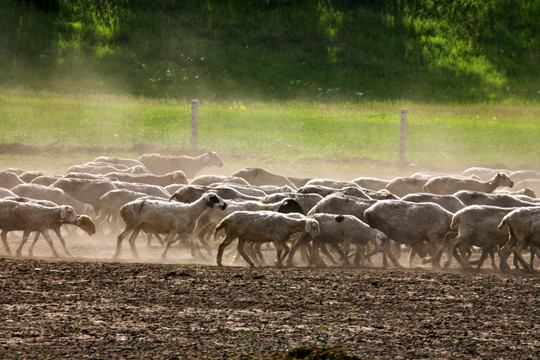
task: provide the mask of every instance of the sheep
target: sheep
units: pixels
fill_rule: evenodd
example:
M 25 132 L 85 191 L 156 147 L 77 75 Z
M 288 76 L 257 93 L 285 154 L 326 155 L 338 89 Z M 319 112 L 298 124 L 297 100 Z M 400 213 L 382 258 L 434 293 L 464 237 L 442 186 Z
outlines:
M 104 163 L 116 165 L 117 164 L 123 165 L 129 168 L 133 168 L 134 167 L 139 166 L 144 168 L 144 165 L 139 161 L 135 159 L 129 159 L 125 158 L 113 157 L 100 156 L 93 160 L 92 163 Z
M 161 175 L 179 170 L 183 171 L 188 179 L 194 178 L 203 168 L 212 166 L 223 167 L 223 161 L 216 152 L 210 151 L 196 157 L 182 156 L 163 156 L 159 154 L 148 154 L 142 155 L 138 160 L 145 165 L 148 170 L 157 175 Z
M 79 172 L 69 172 L 60 177 L 66 178 L 85 179 L 97 180 L 101 180 L 105 179 L 105 174 L 94 174 Z M 108 178 L 109 180 L 114 181 L 113 178 Z
M 187 185 L 183 184 L 170 184 L 172 185 L 165 186 L 164 189 L 171 195 L 173 195 L 176 191 L 185 186 Z
M 455 213 L 449 228 L 458 230 L 458 235 L 454 238 L 451 251 L 453 255 L 463 268 L 467 269 L 471 269 L 468 257 L 465 252 L 472 246 L 478 246 L 482 248 L 482 253 L 477 266 L 479 270 L 489 253 L 491 257 L 492 267 L 497 270 L 493 252 L 495 247 L 504 245 L 508 238 L 507 232 L 503 232 L 497 227 L 505 216 L 516 208 L 503 207 L 484 205 L 471 205 Z M 450 260 L 445 265 L 446 268 L 450 264 Z M 455 250 L 459 249 L 460 256 Z
M 168 174 L 163 175 L 145 174 L 133 174 L 118 172 L 113 172 L 105 174 L 105 178 L 110 178 L 114 181 L 120 181 L 132 183 L 138 183 L 158 186 L 163 187 L 173 184 L 188 184 L 188 181 L 185 175 L 182 171 L 175 171 Z
M 148 197 L 146 193 L 137 192 L 125 189 L 118 189 L 116 190 L 112 190 L 106 193 L 99 198 L 99 208 L 100 210 L 95 222 L 98 226 L 108 219 L 112 227 L 115 227 L 120 214 L 120 208 L 127 203 L 139 198 Z
M 302 178 L 290 176 L 287 176 L 287 179 L 296 187 L 293 189 L 299 188 L 305 185 L 311 178 Z
M 320 195 L 312 193 L 305 194 L 293 193 L 286 192 L 284 193 L 278 193 L 269 195 L 260 200 L 264 203 L 274 203 L 283 200 L 287 198 L 291 198 L 298 202 L 302 209 L 304 214 L 307 214 L 317 203 L 324 198 Z
M 189 184 L 193 185 L 208 186 L 215 183 L 229 183 L 244 186 L 249 186 L 250 184 L 244 179 L 240 177 L 235 176 L 213 175 L 200 175 L 190 180 Z
M 369 207 L 377 202 L 377 200 L 360 198 L 343 194 L 344 193 L 337 192 L 326 197 L 319 202 L 308 212 L 308 216 L 312 216 L 317 213 L 343 214 L 356 216 L 358 219 L 362 220 L 364 216 L 364 213 Z
M 26 171 L 18 175 L 19 177 L 23 182 L 29 183 L 35 178 L 39 176 L 48 175 L 56 175 L 52 173 L 45 171 Z
M 462 175 L 468 177 L 475 175 L 479 177 L 480 180 L 485 181 L 489 180 L 490 179 L 498 173 L 501 172 L 510 175 L 512 171 L 508 169 L 495 169 L 484 167 L 471 167 L 463 171 Z
M 493 193 L 500 194 L 505 194 L 515 196 L 522 196 L 522 195 L 533 198 L 537 198 L 535 193 L 532 189 L 526 188 L 521 189 L 512 191 L 505 188 L 498 188 L 500 189 L 496 189 Z
M 19 196 L 29 198 L 40 200 L 47 200 L 59 205 L 68 205 L 74 208 L 75 211 L 79 214 L 87 215 L 93 219 L 96 215 L 94 208 L 91 204 L 85 203 L 76 199 L 68 194 L 63 190 L 59 188 L 52 187 L 36 184 L 21 184 L 12 189 L 13 193 Z
M 218 196 L 214 193 L 206 193 L 193 203 L 187 204 L 175 202 L 168 202 L 157 200 L 137 199 L 126 204 L 120 209 L 120 213 L 125 223 L 125 229 L 118 235 L 117 240 L 116 249 L 113 258 L 117 258 L 119 256 L 123 239 L 130 233 L 129 242 L 133 256 L 138 259 L 139 257 L 135 247 L 135 240 L 138 234 L 142 230 L 150 233 L 159 234 L 167 234 L 166 245 L 161 257 L 165 259 L 169 248 L 173 242 L 175 234 L 179 234 L 186 233 L 189 238 L 192 245 L 192 250 L 195 248 L 196 242 L 193 232 L 197 219 L 207 207 L 214 208 L 214 206 L 222 210 L 226 210 L 226 203 Z
M 519 261 L 528 272 L 534 271 L 533 264 L 527 264 L 520 253 L 521 250 L 530 247 L 532 252 L 540 246 L 540 206 L 535 207 L 526 207 L 518 208 L 505 215 L 497 227 L 501 229 L 507 224 L 509 236 L 505 245 L 500 248 L 500 270 L 507 270 L 508 266 L 506 262 L 509 255 L 512 251 Z
M 0 171 L 0 187 L 7 189 L 10 189 L 17 185 L 25 183 L 16 175 L 17 174 L 7 171 Z
M 229 183 L 213 183 L 208 186 L 208 188 L 217 190 L 218 189 L 232 189 L 236 190 L 241 193 L 248 196 L 260 198 L 267 196 L 267 194 L 262 190 L 254 186 L 250 185 L 246 186 Z
M 168 199 L 170 196 L 166 190 L 160 186 L 141 183 L 133 183 L 122 181 L 113 181 L 112 184 L 118 189 L 125 189 L 137 192 L 145 193 L 149 196 L 153 196 L 158 197 L 164 199 Z
M 47 186 L 48 186 L 52 185 L 55 181 L 62 177 L 61 175 L 43 175 L 35 178 L 29 183 L 34 184 L 42 185 Z
M 462 190 L 455 193 L 454 196 L 461 200 L 466 206 L 473 205 L 488 205 L 502 207 L 512 207 L 533 206 L 538 205 L 533 202 L 525 201 L 511 195 L 504 194 L 487 193 L 483 192 Z
M 77 221 L 74 225 L 86 232 L 89 236 L 95 234 L 96 230 L 95 225 L 91 218 L 86 215 L 77 215 Z M 51 224 L 50 229 L 54 231 L 58 238 L 67 256 L 72 257 L 71 253 L 70 253 L 65 244 L 65 241 L 61 233 L 60 228 L 63 224 L 70 224 L 69 222 L 59 221 Z M 13 197 L 6 200 L 11 200 L 25 203 L 29 202 L 38 204 L 47 207 L 57 207 L 58 205 L 53 202 L 46 200 L 39 200 L 22 197 Z M 33 249 L 38 240 L 41 233 L 37 231 L 32 243 L 28 250 L 28 256 L 31 257 L 33 256 Z M 53 246 L 52 250 L 56 257 L 59 257 L 56 251 Z
M 240 177 L 245 179 L 249 184 L 257 186 L 265 185 L 288 186 L 295 190 L 298 187 L 285 176 L 274 174 L 260 168 L 246 168 L 238 170 L 231 175 L 233 176 Z
M 459 198 L 453 195 L 443 195 L 423 193 L 418 193 L 414 194 L 409 194 L 400 199 L 406 201 L 418 203 L 419 202 L 432 202 L 437 204 L 441 206 L 450 212 L 455 213 L 462 209 L 466 206 Z
M 270 195 L 278 193 L 290 193 L 294 192 L 294 189 L 289 186 L 285 185 L 284 186 L 266 185 L 262 185 L 257 187 L 268 195 Z
M 66 178 L 60 178 L 50 186 L 64 190 L 67 194 L 80 201 L 92 205 L 97 214 L 99 211 L 99 198 L 109 191 L 118 189 L 111 181 L 103 179 L 103 180 L 84 179 Z
M 427 180 L 427 179 L 407 177 L 396 177 L 389 182 L 385 188 L 387 190 L 391 193 L 397 195 L 398 197 L 402 197 L 408 194 L 415 193 L 419 193 L 423 191 L 423 187 Z
M 531 170 L 518 170 L 511 172 L 509 175 L 516 183 L 523 180 L 532 179 L 540 179 L 540 173 L 539 171 Z
M 208 187 L 192 185 L 187 185 L 177 190 L 174 194 L 170 196 L 169 201 L 174 200 L 185 203 L 190 203 L 194 201 L 199 198 L 203 194 L 210 191 L 215 192 L 219 196 L 224 199 L 233 199 L 256 200 L 260 200 L 260 197 L 249 196 L 242 193 L 232 188 L 228 187 L 221 187 L 218 189 Z
M 452 176 L 441 176 L 432 178 L 425 183 L 422 191 L 435 194 L 448 195 L 453 194 L 461 190 L 477 191 L 491 193 L 498 187 L 503 186 L 513 187 L 513 181 L 504 173 L 498 173 L 490 180 L 485 182 L 478 180 Z
M 540 194 L 540 179 L 526 179 L 515 183 L 514 189 L 517 190 L 529 189 L 535 193 L 536 194 Z
M 67 169 L 66 173 L 84 173 L 96 175 L 103 175 L 112 172 L 129 172 L 130 168 L 124 165 L 117 164 L 113 165 L 114 164 L 100 163 L 94 163 L 88 162 L 86 163 L 72 166 Z
M 450 230 L 450 225 L 453 214 L 446 210 L 438 204 L 432 203 L 416 203 L 399 200 L 381 200 L 369 207 L 364 213 L 364 219 L 367 224 L 385 233 L 389 239 L 391 239 L 398 243 L 409 245 L 412 249 L 409 259 L 410 264 L 415 253 L 422 257 L 426 255 L 428 251 L 436 254 L 432 259 L 432 267 L 439 267 L 440 255 L 439 248 L 443 242 L 445 236 Z M 401 267 L 398 261 L 387 248 L 385 252 L 388 255 L 395 266 Z
M 2 188 L 0 188 L 0 199 L 8 197 L 15 197 L 16 195 L 10 190 Z
M 347 254 L 336 244 L 343 243 L 347 246 L 350 242 L 356 244 L 356 254 L 354 262 L 358 266 L 364 252 L 364 246 L 371 242 L 376 247 L 384 244 L 387 240 L 386 235 L 382 232 L 372 228 L 354 216 L 350 215 L 338 215 L 322 213 L 310 215 L 310 218 L 315 220 L 319 223 L 320 233 L 319 238 L 312 241 L 312 257 L 314 261 L 320 265 L 324 264 L 318 253 L 318 248 L 321 242 L 331 244 L 341 257 L 344 262 L 348 263 Z M 311 239 L 304 233 L 292 246 L 287 259 L 287 266 L 291 266 L 296 249 L 300 246 L 308 244 Z
M 351 181 L 363 188 L 376 191 L 380 190 L 385 189 L 389 182 L 389 180 L 384 180 L 376 178 L 370 177 L 359 177 Z
M 277 254 L 277 258 L 276 263 L 277 267 L 282 267 L 282 263 L 289 250 L 289 248 L 286 242 L 291 236 L 297 233 L 307 233 L 313 239 L 318 239 L 320 232 L 319 225 L 316 220 L 307 218 L 299 213 L 294 216 L 270 211 L 236 211 L 223 219 L 216 227 L 214 231 L 214 239 L 217 239 L 218 233 L 221 229 L 225 229 L 226 237 L 219 243 L 216 261 L 218 266 L 222 267 L 222 257 L 224 250 L 234 239 L 238 238 L 238 243 L 237 247 L 238 251 L 251 268 L 255 266 L 253 262 L 244 250 L 244 243 L 249 242 L 263 243 L 271 241 L 275 246 Z
M 360 186 L 354 182 L 350 181 L 342 181 L 330 179 L 325 179 L 315 178 L 317 179 L 312 179 L 307 182 L 304 186 L 318 185 L 335 189 L 340 189 L 352 187 L 356 188 L 360 188 Z
M 338 189 L 333 188 L 320 185 L 307 185 L 302 187 L 297 190 L 298 193 L 315 193 L 320 195 L 324 197 L 339 191 L 340 192 L 345 194 L 362 198 L 368 199 L 370 198 L 363 190 L 358 187 L 346 187 L 338 190 Z
M 20 257 L 23 246 L 27 242 L 30 232 L 37 231 L 42 233 L 49 245 L 55 257 L 59 256 L 55 249 L 49 234 L 48 229 L 58 222 L 65 223 L 76 224 L 78 219 L 77 215 L 71 206 L 64 205 L 62 206 L 48 207 L 32 202 L 20 202 L 12 200 L 0 200 L 0 228 L 2 231 L 1 238 L 7 253 L 11 255 L 11 251 L 7 242 L 7 232 L 17 230 L 24 230 L 22 241 L 16 251 L 16 255 Z

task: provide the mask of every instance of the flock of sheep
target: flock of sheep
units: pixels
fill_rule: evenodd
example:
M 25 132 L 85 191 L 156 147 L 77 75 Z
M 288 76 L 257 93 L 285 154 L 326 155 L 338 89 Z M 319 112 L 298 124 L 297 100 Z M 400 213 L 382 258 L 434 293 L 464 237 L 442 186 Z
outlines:
M 385 267 L 388 259 L 395 267 L 402 267 L 399 260 L 403 245 L 410 249 L 409 266 L 417 256 L 439 268 L 442 255 L 446 253 L 445 267 L 454 259 L 465 269 L 480 268 L 489 255 L 492 267 L 496 269 L 495 253 L 499 258 L 499 269 L 506 270 L 509 255 L 514 253 L 514 267 L 534 271 L 534 256 L 540 257 L 540 201 L 535 194 L 540 188 L 540 172 L 525 170 L 518 171 L 471 168 L 458 176 L 419 173 L 390 180 L 362 177 L 349 181 L 287 177 L 256 168 L 238 170 L 230 176 L 197 174 L 205 167 L 224 165 L 216 152 L 207 152 L 197 157 L 179 156 L 169 157 L 156 154 L 143 155 L 138 160 L 101 156 L 91 162 L 70 167 L 64 175 L 10 168 L 0 172 L 0 221 L 1 237 L 6 254 L 12 255 L 7 236 L 9 231 L 24 231 L 15 253 L 19 257 L 31 233 L 36 233 L 28 252 L 29 257 L 40 234 L 46 239 L 54 256 L 58 256 L 49 233 L 51 229 L 56 233 L 66 254 L 70 255 L 60 230 L 63 224 L 75 225 L 90 235 L 107 230 L 118 233 L 114 258 L 120 256 L 122 243 L 127 237 L 134 258 L 139 257 L 134 241 L 143 231 L 150 240 L 153 235 L 163 246 L 162 258 L 166 258 L 169 247 L 178 241 L 188 246 L 193 257 L 215 256 L 219 267 L 227 245 L 237 240 L 237 253 L 252 267 L 265 262 L 261 247 L 265 243 L 272 243 L 277 253 L 276 266 L 292 266 L 301 261 L 313 266 L 326 266 L 321 251 L 328 262 L 345 265 L 352 257 L 355 264 L 372 264 L 372 256 L 382 252 Z M 480 258 L 473 262 L 470 257 L 478 248 L 481 252 Z M 530 251 L 529 262 L 521 254 Z

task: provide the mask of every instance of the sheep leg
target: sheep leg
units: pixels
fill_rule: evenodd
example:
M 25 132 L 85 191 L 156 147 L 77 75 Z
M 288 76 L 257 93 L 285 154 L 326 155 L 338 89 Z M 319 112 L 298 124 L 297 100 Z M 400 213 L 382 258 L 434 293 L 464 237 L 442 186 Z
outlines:
M 460 255 L 460 259 L 461 259 L 460 263 L 464 269 L 469 270 L 469 271 L 472 269 L 469 261 L 469 257 L 467 253 L 469 246 L 468 242 L 464 241 L 459 244 L 458 248 Z
M 136 249 L 135 245 L 135 241 L 141 229 L 139 228 L 141 227 L 136 227 L 138 228 L 135 228 L 130 237 L 128 241 L 129 241 L 130 248 L 134 258 L 139 260 L 139 256 Z
M 171 231 L 168 235 L 165 241 L 166 245 L 161 257 L 164 261 L 166 259 L 167 253 L 170 247 L 173 243 L 174 241 L 174 237 L 176 234 L 175 232 Z M 192 254 L 193 256 L 193 253 Z
M 524 248 L 519 241 L 517 245 L 513 248 L 514 258 L 517 257 L 519 261 L 527 272 L 532 272 L 532 267 L 530 267 L 521 254 L 522 249 Z
M 133 229 L 131 226 L 127 226 L 126 224 L 126 227 L 123 232 L 118 235 L 117 240 L 116 249 L 112 259 L 117 259 L 120 253 L 121 247 L 122 242 L 129 233 Z
M 384 253 L 392 262 L 396 267 L 402 269 L 403 267 L 399 262 L 397 258 L 394 256 L 390 242 L 390 239 L 388 239 L 382 247 L 383 251 L 383 255 Z M 385 268 L 387 265 L 388 264 L 385 264 Z
M 72 257 L 71 253 L 68 250 L 65 243 L 65 240 L 62 235 L 59 226 L 58 228 L 54 228 L 53 230 L 57 236 L 60 242 L 63 249 L 68 257 Z
M 330 243 L 329 245 L 337 252 L 340 257 L 340 260 L 344 263 L 341 265 L 350 265 L 348 261 L 348 258 L 346 254 L 337 243 Z M 325 245 L 324 243 L 323 245 Z
M 310 242 L 311 238 L 306 234 L 304 234 L 298 238 L 293 244 L 290 249 L 290 251 L 287 258 L 287 264 L 285 264 L 289 267 L 293 266 L 293 258 L 295 253 L 300 246 L 306 245 Z
M 484 262 L 489 254 L 492 253 L 492 248 L 490 247 L 484 247 L 486 246 L 482 247 L 482 251 L 481 256 L 478 261 L 477 270 L 480 270 Z M 494 261 L 492 261 L 492 265 L 494 265 Z
M 500 260 L 499 268 L 501 271 L 505 271 L 509 270 L 508 263 L 507 265 L 507 260 L 510 254 L 513 250 L 516 244 L 517 240 L 510 230 L 510 234 L 509 239 L 504 246 L 500 248 L 499 253 L 499 262 Z
M 329 251 L 325 243 L 319 242 L 318 247 L 330 261 L 332 264 L 333 265 L 338 265 L 338 263 L 333 256 Z M 334 249 L 338 252 L 338 256 L 339 254 L 343 259 L 344 254 L 342 250 L 341 252 L 341 249 L 337 250 L 337 248 L 332 245 Z
M 36 232 L 36 233 L 32 242 L 28 250 L 28 255 L 29 257 L 33 257 L 33 249 L 39 238 L 40 234 L 40 232 Z
M 265 265 L 265 263 L 266 263 L 263 255 L 261 249 L 262 244 L 260 243 L 256 243 L 252 245 L 253 252 L 258 261 L 261 265 Z
M 23 237 L 21 242 L 19 246 L 16 250 L 16 255 L 17 257 L 21 257 L 21 255 L 22 249 L 24 245 L 27 242 L 30 232 L 31 231 L 25 230 L 23 234 Z
M 246 241 L 239 237 L 238 239 L 237 250 L 244 259 L 250 266 L 252 268 L 256 267 L 255 266 L 253 262 L 245 251 L 244 246 L 245 242 Z
M 236 237 L 227 235 L 220 243 L 218 247 L 218 249 L 216 257 L 216 262 L 218 267 L 222 267 L 222 258 L 224 250 Z
M 3 245 L 8 255 L 11 255 L 12 253 L 7 241 L 7 231 L 5 230 L 4 229 L 1 233 L 1 237 Z
M 278 261 L 276 264 L 279 268 L 283 267 L 283 261 L 290 251 L 290 249 L 286 242 L 284 241 L 280 241 L 279 243 L 282 249 L 283 249 L 283 253 L 279 256 L 278 257 Z
M 312 265 L 319 267 L 325 267 L 327 266 L 320 256 L 319 251 L 320 246 L 321 248 L 321 242 L 319 241 L 315 241 L 315 239 L 312 243 L 311 248 L 311 255 Z
M 41 232 L 45 238 L 50 247 L 54 257 L 60 257 L 53 244 L 52 240 L 48 231 L 48 229 L 46 229 Z

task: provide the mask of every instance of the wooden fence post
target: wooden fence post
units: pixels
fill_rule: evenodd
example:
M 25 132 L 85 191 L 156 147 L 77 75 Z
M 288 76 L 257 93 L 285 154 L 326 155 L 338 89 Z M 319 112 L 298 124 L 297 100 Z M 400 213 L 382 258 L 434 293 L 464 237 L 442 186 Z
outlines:
M 407 163 L 406 158 L 406 149 L 407 127 L 407 111 L 406 107 L 401 109 L 400 131 L 400 135 L 399 158 L 399 165 L 400 167 L 404 167 Z
M 196 155 L 198 151 L 198 100 L 192 100 L 191 109 L 191 150 L 194 156 L 195 155 Z

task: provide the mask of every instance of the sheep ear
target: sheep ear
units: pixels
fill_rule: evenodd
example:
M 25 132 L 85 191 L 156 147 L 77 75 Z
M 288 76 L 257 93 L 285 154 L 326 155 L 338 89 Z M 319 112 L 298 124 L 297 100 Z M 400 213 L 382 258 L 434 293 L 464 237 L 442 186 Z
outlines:
M 496 173 L 498 174 L 496 175 L 490 180 L 489 184 L 492 185 L 495 183 L 500 176 L 500 173 Z
M 210 155 L 209 153 L 205 153 L 203 159 L 205 163 L 208 163 L 210 160 Z
M 65 218 L 67 214 L 67 210 L 66 207 L 61 207 L 60 214 L 60 218 L 63 219 Z

